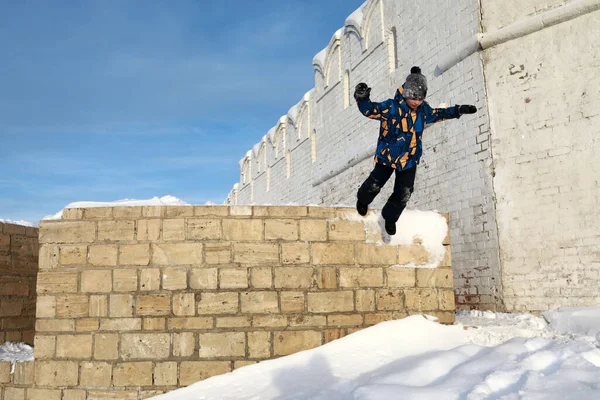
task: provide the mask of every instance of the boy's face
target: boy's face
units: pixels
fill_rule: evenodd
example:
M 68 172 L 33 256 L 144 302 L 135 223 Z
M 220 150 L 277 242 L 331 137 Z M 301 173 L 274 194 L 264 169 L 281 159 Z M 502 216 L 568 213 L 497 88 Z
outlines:
M 406 101 L 408 105 L 411 109 L 415 110 L 422 104 L 424 100 L 422 99 L 406 99 Z

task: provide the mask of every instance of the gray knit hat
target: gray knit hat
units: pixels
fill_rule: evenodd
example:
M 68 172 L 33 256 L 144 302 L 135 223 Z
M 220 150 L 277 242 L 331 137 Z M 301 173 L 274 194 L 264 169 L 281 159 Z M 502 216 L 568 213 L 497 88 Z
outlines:
M 411 69 L 411 73 L 407 76 L 406 81 L 404 84 L 404 90 L 402 94 L 404 98 L 415 99 L 425 99 L 427 92 L 427 80 L 424 75 L 421 74 L 421 69 L 414 65 Z

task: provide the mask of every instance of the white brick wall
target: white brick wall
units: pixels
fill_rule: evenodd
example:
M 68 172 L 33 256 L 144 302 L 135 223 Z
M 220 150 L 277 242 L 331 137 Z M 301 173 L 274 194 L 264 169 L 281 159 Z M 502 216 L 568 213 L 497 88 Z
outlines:
M 597 11 L 487 50 L 484 55 L 493 135 L 492 145 L 495 167 L 494 185 L 497 195 L 497 210 L 505 302 L 508 310 L 544 310 L 559 306 L 600 305 L 600 188 L 600 41 L 600 12 Z M 497 26 L 514 7 L 523 7 L 518 0 L 503 2 L 506 13 L 499 9 L 489 15 L 484 25 Z M 542 9 L 562 2 L 535 1 L 528 9 Z
M 356 34 L 346 32 L 339 41 L 341 63 L 339 67 L 334 39 L 329 54 L 336 59 L 331 62 L 329 85 L 325 88 L 320 72 L 315 73 L 315 89 L 310 96 L 311 128 L 316 130 L 317 144 L 317 161 L 311 162 L 311 139 L 297 140 L 297 133 L 288 134 L 287 147 L 291 151 L 292 173 L 288 180 L 285 175 L 285 161 L 281 156 L 275 161 L 272 151 L 268 152 L 268 163 L 271 169 L 271 190 L 266 193 L 265 174 L 255 177 L 254 204 L 293 204 L 354 205 L 357 190 L 374 165 L 370 158 L 315 187 L 313 182 L 348 161 L 352 156 L 377 143 L 379 124 L 360 115 L 353 99 L 349 108 L 344 109 L 344 83 L 338 79 L 347 69 L 350 73 L 350 96 L 357 82 L 366 81 L 372 89 L 372 100 L 382 101 L 393 96 L 413 65 L 419 65 L 429 80 L 428 101 L 433 105 L 476 104 L 480 110 L 478 114 L 438 124 L 424 132 L 424 156 L 417 177 L 416 189 L 408 208 L 435 209 L 450 213 L 453 248 L 453 262 L 459 306 L 495 309 L 501 307 L 498 245 L 491 177 L 491 162 L 483 71 L 479 54 L 473 55 L 437 78 L 433 78 L 433 71 L 441 55 L 479 32 L 480 12 L 478 0 L 424 2 L 413 0 L 367 1 L 363 13 L 363 40 L 364 50 Z M 390 74 L 388 40 L 393 27 L 397 30 L 398 69 Z M 391 180 L 372 206 L 380 208 L 391 193 L 393 184 Z M 250 185 L 240 186 L 238 204 L 250 203 Z

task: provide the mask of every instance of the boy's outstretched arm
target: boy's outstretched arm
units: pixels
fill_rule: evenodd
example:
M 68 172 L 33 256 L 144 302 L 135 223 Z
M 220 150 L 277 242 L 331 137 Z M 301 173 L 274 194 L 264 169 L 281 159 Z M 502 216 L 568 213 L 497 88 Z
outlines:
M 476 112 L 477 108 L 472 105 L 456 105 L 451 107 L 445 108 L 433 108 L 426 103 L 424 105 L 425 107 L 426 123 L 430 124 L 443 121 L 447 119 L 460 118 L 461 115 L 466 114 L 472 114 Z
M 357 102 L 358 107 L 362 114 L 368 118 L 382 120 L 386 118 L 389 112 L 390 106 L 389 101 L 385 101 L 381 103 L 371 102 L 370 97 L 371 88 L 368 87 L 367 84 L 361 82 L 355 87 L 354 97 Z

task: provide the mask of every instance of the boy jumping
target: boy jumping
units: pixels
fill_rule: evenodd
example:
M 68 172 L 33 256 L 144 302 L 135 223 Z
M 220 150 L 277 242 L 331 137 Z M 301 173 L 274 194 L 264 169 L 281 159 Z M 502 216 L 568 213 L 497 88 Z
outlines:
M 357 195 L 357 212 L 363 216 L 367 214 L 368 207 L 394 172 L 395 178 L 394 190 L 382 210 L 386 231 L 390 236 L 396 233 L 396 223 L 407 204 L 413 192 L 417 166 L 422 154 L 422 134 L 426 125 L 452 118 L 459 118 L 464 114 L 473 114 L 478 110 L 472 105 L 457 105 L 446 108 L 433 108 L 425 101 L 427 90 L 427 82 L 419 67 L 412 67 L 411 71 L 402 87 L 398 88 L 395 97 L 379 103 L 370 101 L 370 88 L 362 82 L 356 86 L 354 95 L 360 112 L 367 117 L 380 120 L 380 131 L 375 159 L 375 167 L 359 189 Z

